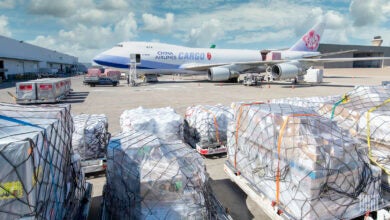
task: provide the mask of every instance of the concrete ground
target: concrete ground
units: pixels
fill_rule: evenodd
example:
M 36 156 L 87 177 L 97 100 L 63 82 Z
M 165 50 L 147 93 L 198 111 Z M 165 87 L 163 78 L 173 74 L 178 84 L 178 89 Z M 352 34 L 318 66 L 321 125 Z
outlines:
M 200 104 L 208 104 L 212 105 L 220 103 L 226 105 L 239 101 L 266 101 L 273 98 L 298 97 L 323 96 L 341 94 L 348 92 L 356 85 L 380 85 L 382 81 L 390 81 L 390 68 L 382 69 L 324 69 L 324 82 L 319 85 L 297 85 L 293 87 L 288 82 L 277 82 L 255 87 L 247 87 L 237 84 L 208 82 L 204 76 L 189 77 L 165 76 L 160 78 L 160 83 L 133 87 L 128 87 L 123 80 L 118 87 L 106 86 L 89 87 L 82 84 L 82 76 L 72 77 L 72 83 L 73 93 L 63 102 L 71 104 L 73 113 L 106 114 L 109 121 L 109 131 L 114 135 L 120 132 L 119 117 L 124 110 L 135 108 L 142 106 L 146 108 L 154 108 L 170 106 L 183 116 L 188 106 Z M 208 158 L 204 160 L 212 180 L 211 184 L 216 196 L 226 208 L 230 210 L 231 216 L 235 219 L 267 219 L 267 217 L 243 191 L 228 179 L 223 170 L 223 164 L 226 158 Z M 100 208 L 102 189 L 105 182 L 104 174 L 89 177 L 88 181 L 93 183 L 93 202 L 89 219 L 98 219 Z M 0 83 L 0 102 L 14 103 L 13 99 L 6 92 L 15 93 L 15 83 Z

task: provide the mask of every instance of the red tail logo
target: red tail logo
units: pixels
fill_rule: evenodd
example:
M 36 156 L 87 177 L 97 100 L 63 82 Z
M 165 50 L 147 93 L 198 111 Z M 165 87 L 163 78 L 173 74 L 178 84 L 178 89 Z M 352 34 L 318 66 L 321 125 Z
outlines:
M 320 37 L 320 35 L 316 34 L 317 33 L 313 30 L 312 29 L 309 33 L 304 36 L 303 37 L 302 39 L 305 43 L 307 48 L 311 50 L 315 50 L 319 45 Z

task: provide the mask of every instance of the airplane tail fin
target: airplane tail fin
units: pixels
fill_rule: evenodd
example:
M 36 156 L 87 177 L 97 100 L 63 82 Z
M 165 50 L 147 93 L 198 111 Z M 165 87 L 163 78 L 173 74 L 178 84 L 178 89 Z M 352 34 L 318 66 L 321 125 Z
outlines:
M 306 33 L 290 48 L 287 50 L 294 51 L 306 51 L 308 52 L 317 51 L 321 38 L 321 34 L 322 36 L 325 26 L 325 21 L 321 21 L 318 23 Z

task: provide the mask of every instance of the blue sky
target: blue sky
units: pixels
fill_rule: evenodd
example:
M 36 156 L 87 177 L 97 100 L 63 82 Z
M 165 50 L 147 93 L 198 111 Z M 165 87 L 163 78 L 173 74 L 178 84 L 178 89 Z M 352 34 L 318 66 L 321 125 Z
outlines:
M 320 42 L 324 43 L 353 44 L 369 45 L 373 36 L 380 35 L 384 40 L 383 46 L 390 46 L 390 0 L 266 0 L 248 1 L 224 0 L 168 0 L 164 1 L 154 0 L 133 1 L 117 0 L 0 0 L 0 34 L 5 36 L 62 52 L 79 57 L 80 62 L 90 62 L 95 55 L 122 41 L 156 41 L 194 47 L 207 47 L 211 44 L 216 44 L 218 48 L 269 49 L 285 48 L 291 46 L 297 39 L 320 19 L 327 18 L 327 28 Z

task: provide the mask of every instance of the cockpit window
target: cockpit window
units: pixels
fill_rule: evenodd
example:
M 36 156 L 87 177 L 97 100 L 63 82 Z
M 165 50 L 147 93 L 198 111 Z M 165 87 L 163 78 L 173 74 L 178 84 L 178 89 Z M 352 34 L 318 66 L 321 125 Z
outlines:
M 123 44 L 117 44 L 116 47 L 123 47 Z

